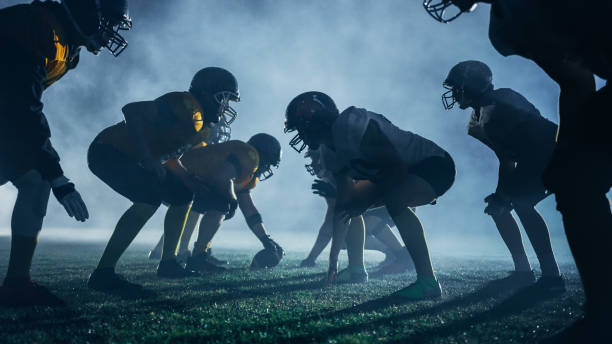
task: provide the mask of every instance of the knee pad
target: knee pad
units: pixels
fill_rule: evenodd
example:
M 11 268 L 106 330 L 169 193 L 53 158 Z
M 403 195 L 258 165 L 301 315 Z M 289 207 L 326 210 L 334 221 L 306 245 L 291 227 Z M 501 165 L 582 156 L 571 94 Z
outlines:
M 17 201 L 16 207 L 20 207 L 20 210 L 26 211 L 26 208 L 33 215 L 43 217 L 46 215 L 47 207 L 51 189 L 50 185 L 47 181 L 43 180 L 39 172 L 32 170 L 27 173 L 15 181 L 14 184 L 18 190 Z

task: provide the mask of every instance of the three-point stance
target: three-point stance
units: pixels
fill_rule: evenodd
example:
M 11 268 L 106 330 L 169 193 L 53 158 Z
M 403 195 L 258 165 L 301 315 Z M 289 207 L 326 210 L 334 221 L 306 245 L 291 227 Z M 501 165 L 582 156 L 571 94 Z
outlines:
M 30 280 L 30 266 L 46 211 L 51 189 L 70 217 L 82 222 L 88 218 L 88 211 L 75 187 L 64 174 L 59 162 L 59 158 L 50 141 L 51 136 L 41 101 L 43 91 L 61 78 L 70 70 L 77 66 L 81 47 L 85 46 L 90 53 L 97 54 L 105 47 L 115 56 L 119 55 L 127 45 L 118 30 L 128 30 L 132 25 L 127 13 L 127 0 L 65 0 L 61 3 L 36 1 L 27 5 L 18 5 L 0 10 L 0 44 L 4 47 L 0 57 L 3 73 L 0 79 L 0 171 L 0 186 L 9 181 L 19 190 L 11 219 L 11 250 L 8 271 L 0 292 L 0 305 L 20 306 L 33 305 L 58 305 L 64 303 L 46 289 Z
M 273 174 L 271 168 L 279 165 L 281 158 L 281 145 L 273 136 L 263 133 L 258 133 L 245 142 L 234 140 L 204 147 L 199 147 L 188 152 L 180 159 L 186 170 L 204 183 L 209 190 L 202 193 L 197 193 L 185 225 L 181 239 L 181 246 L 187 246 L 200 216 L 203 215 L 200 223 L 198 235 L 191 256 L 187 258 L 186 269 L 203 272 L 219 272 L 225 269 L 212 263 L 207 253 L 213 238 L 224 222 L 233 216 L 237 207 L 241 210 L 249 227 L 265 248 L 255 256 L 250 267 L 254 268 L 271 267 L 278 265 L 284 254 L 283 249 L 267 234 L 261 215 L 255 206 L 250 193 L 260 181 L 268 180 Z
M 337 198 L 334 217 L 334 228 L 328 275 L 328 282 L 341 281 L 360 282 L 368 280 L 363 263 L 364 238 L 365 232 L 362 215 L 367 209 L 376 205 L 384 205 L 391 215 L 414 262 L 417 275 L 417 281 L 398 292 L 398 296 L 414 300 L 441 297 L 441 288 L 433 271 L 422 225 L 410 207 L 420 206 L 433 203 L 450 188 L 454 181 L 455 167 L 449 154 L 433 142 L 411 132 L 399 129 L 383 116 L 360 108 L 349 107 L 340 114 L 333 100 L 322 92 L 306 92 L 293 99 L 286 109 L 285 132 L 298 131 L 290 143 L 299 153 L 307 146 L 312 149 L 322 148 L 322 158 L 327 169 L 333 174 L 337 184 Z M 345 236 L 350 267 L 340 273 L 337 272 L 338 253 Z M 351 221 L 348 230 L 340 223 Z

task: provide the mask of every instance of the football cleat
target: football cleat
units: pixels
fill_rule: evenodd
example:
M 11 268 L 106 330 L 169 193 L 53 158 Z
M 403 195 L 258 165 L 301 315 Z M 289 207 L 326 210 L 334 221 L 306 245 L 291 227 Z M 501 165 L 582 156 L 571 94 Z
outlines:
M 201 276 L 198 272 L 182 267 L 177 261 L 173 259 L 159 261 L 160 262 L 157 269 L 157 276 L 161 278 L 178 279 Z
M 542 276 L 530 287 L 535 291 L 544 294 L 560 294 L 566 292 L 565 278 L 561 275 L 557 276 Z
M 88 279 L 87 286 L 91 289 L 104 292 L 125 291 L 139 291 L 143 289 L 141 285 L 127 281 L 122 275 L 115 273 L 114 268 L 99 268 L 94 270 Z
M 192 256 L 187 259 L 186 269 L 191 271 L 206 272 L 223 272 L 227 270 L 226 268 L 211 263 L 207 254 L 203 253 L 198 255 Z
M 176 256 L 176 260 L 179 264 L 183 265 L 187 263 L 187 261 L 191 255 L 191 251 L 189 250 L 178 252 Z
M 513 271 L 506 277 L 494 280 L 487 283 L 486 287 L 490 289 L 500 290 L 510 290 L 522 288 L 532 285 L 536 282 L 535 274 L 533 270 L 527 271 Z
M 226 260 L 219 259 L 212 255 L 212 249 L 209 248 L 206 252 L 205 254 L 208 261 L 213 264 L 218 265 L 226 265 L 230 263 Z
M 441 297 L 442 293 L 441 287 L 439 283 L 435 277 L 417 277 L 417 280 L 408 286 L 394 293 L 393 295 L 400 298 L 410 300 L 419 300 L 436 299 Z
M 368 272 L 363 269 L 359 269 L 358 271 L 354 271 L 351 269 L 347 268 L 340 271 L 337 275 L 335 279 L 336 283 L 366 283 L 368 280 Z
M 65 302 L 50 292 L 47 288 L 29 280 L 24 280 L 23 283 L 16 284 L 8 286 L 4 284 L 0 289 L 0 306 L 7 307 L 18 307 L 41 306 L 65 306 Z

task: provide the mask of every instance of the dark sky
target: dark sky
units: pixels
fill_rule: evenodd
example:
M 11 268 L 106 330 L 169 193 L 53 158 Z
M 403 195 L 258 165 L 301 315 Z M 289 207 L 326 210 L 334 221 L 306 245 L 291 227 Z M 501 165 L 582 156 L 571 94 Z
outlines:
M 499 239 L 490 217 L 483 214 L 483 198 L 495 190 L 498 164 L 493 153 L 465 133 L 470 111 L 445 111 L 441 105 L 442 82 L 451 66 L 462 60 L 477 59 L 488 63 L 493 71 L 495 87 L 510 87 L 523 94 L 548 118 L 556 122 L 558 87 L 531 62 L 517 57 L 504 58 L 495 52 L 487 39 L 488 6 L 480 6 L 474 13 L 462 16 L 450 25 L 440 24 L 429 17 L 418 1 L 395 0 L 373 1 L 351 0 L 318 0 L 312 1 L 250 0 L 131 0 L 130 5 L 135 28 L 125 35 L 131 45 L 117 60 L 105 52 L 96 57 L 84 52 L 80 66 L 50 88 L 44 95 L 45 111 L 52 128 L 54 143 L 61 156 L 66 175 L 74 181 L 90 208 L 91 220 L 82 226 L 69 219 L 53 198 L 50 203 L 46 226 L 57 228 L 97 228 L 108 234 L 129 203 L 93 176 L 86 166 L 86 149 L 99 130 L 122 120 L 121 107 L 129 102 L 153 99 L 167 92 L 186 90 L 193 74 L 199 69 L 208 66 L 220 66 L 231 70 L 239 81 L 242 100 L 236 107 L 240 116 L 233 126 L 234 138 L 246 140 L 255 133 L 266 132 L 276 136 L 283 143 L 284 153 L 280 168 L 272 179 L 261 183 L 252 195 L 272 233 L 303 232 L 315 234 L 325 207 L 323 202 L 309 192 L 311 179 L 302 166 L 307 162 L 287 145 L 290 137 L 282 133 L 284 109 L 293 96 L 308 90 L 321 90 L 332 96 L 340 108 L 356 105 L 383 114 L 401 128 L 415 132 L 436 142 L 452 154 L 458 170 L 455 186 L 434 206 L 423 207 L 418 212 L 430 237 L 444 238 L 472 236 Z M 15 195 L 14 187 L 7 185 L 0 188 L 0 228 L 7 228 L 10 222 L 10 207 Z M 538 207 L 549 222 L 551 232 L 563 242 L 560 217 L 554 209 L 554 200 L 550 197 Z M 226 226 L 235 229 L 246 227 L 239 215 Z M 160 212 L 146 227 L 159 229 L 162 225 Z M 25 1 L 2 1 L 2 7 Z

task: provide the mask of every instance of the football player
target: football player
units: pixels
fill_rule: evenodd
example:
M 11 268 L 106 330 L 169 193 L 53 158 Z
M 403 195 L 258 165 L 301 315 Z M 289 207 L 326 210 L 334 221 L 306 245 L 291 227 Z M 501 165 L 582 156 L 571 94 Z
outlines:
M 277 139 L 267 134 L 261 133 L 253 136 L 246 143 L 238 140 L 232 140 L 227 142 L 194 149 L 186 153 L 180 160 L 187 170 L 206 185 L 209 191 L 197 194 L 185 225 L 181 239 L 184 246 L 188 244 L 199 217 L 203 215 L 191 257 L 187 258 L 186 269 L 203 272 L 218 272 L 226 269 L 211 262 L 207 252 L 214 236 L 220 228 L 223 222 L 233 217 L 237 206 L 241 210 L 250 229 L 261 242 L 264 249 L 255 255 L 251 264 L 252 268 L 272 267 L 278 265 L 284 254 L 283 249 L 267 234 L 262 218 L 253 201 L 250 193 L 260 181 L 268 179 L 273 175 L 272 167 L 278 167 L 281 159 L 281 146 Z
M 503 240 L 511 253 L 516 270 L 507 277 L 497 281 L 497 285 L 512 288 L 527 286 L 535 282 L 534 273 L 529 264 L 522 240 L 519 228 L 510 210 L 515 211 L 522 223 L 537 256 L 542 270 L 542 274 L 533 289 L 545 292 L 559 292 L 565 290 L 565 282 L 559 271 L 552 249 L 548 229 L 544 220 L 534 207 L 538 203 L 549 195 L 541 180 L 542 173 L 549 161 L 555 146 L 555 140 L 557 125 L 543 117 L 533 105 L 518 93 L 508 88 L 494 89 L 491 70 L 485 63 L 478 61 L 463 61 L 453 67 L 442 84 L 446 90 L 442 97 L 444 109 L 451 110 L 457 103 L 460 109 L 473 109 L 467 128 L 468 134 L 482 142 L 494 151 L 499 160 L 499 175 L 496 191 L 485 198 L 486 205 L 485 212 L 492 217 Z
M 30 281 L 30 268 L 39 233 L 41 229 L 51 190 L 70 216 L 83 223 L 88 217 L 88 211 L 74 184 L 65 176 L 59 162 L 59 158 L 50 141 L 50 130 L 45 117 L 41 100 L 43 91 L 61 78 L 78 64 L 81 47 L 97 55 L 104 47 L 117 57 L 128 44 L 118 31 L 131 29 L 132 22 L 128 15 L 127 0 L 64 0 L 60 3 L 35 1 L 30 4 L 17 5 L 0 10 L 0 44 L 4 47 L 0 56 L 3 74 L 0 80 L 0 181 L 0 186 L 10 181 L 18 191 L 11 222 L 11 250 L 7 274 L 0 292 L 0 304 L 17 306 L 36 305 L 59 305 L 64 303 L 44 287 Z
M 582 1 L 562 1 L 540 0 L 504 1 L 442 0 L 434 4 L 434 0 L 425 0 L 424 5 L 427 11 L 439 21 L 446 22 L 453 19 L 444 17 L 444 12 L 453 5 L 459 10 L 459 14 L 473 10 L 478 2 L 491 3 L 489 38 L 495 49 L 504 56 L 518 55 L 533 61 L 560 86 L 559 111 L 560 125 L 557 137 L 557 144 L 549 165 L 543 174 L 545 186 L 556 195 L 557 209 L 562 213 L 566 236 L 580 274 L 586 298 L 585 317 L 567 330 L 552 338 L 551 342 L 599 342 L 612 341 L 612 336 L 607 329 L 608 312 L 612 305 L 612 281 L 608 278 L 601 278 L 602 273 L 609 270 L 606 260 L 601 258 L 602 252 L 609 252 L 612 244 L 612 215 L 606 194 L 612 184 L 612 142 L 608 131 L 611 124 L 611 112 L 608 102 L 612 97 L 609 79 L 612 74 L 612 36 L 607 16 L 612 10 L 612 2 L 608 0 Z M 597 91 L 594 75 L 606 80 L 606 85 Z M 606 340 L 601 340 L 600 336 L 606 336 Z
M 364 230 L 362 215 L 369 207 L 384 205 L 393 219 L 414 262 L 418 280 L 397 292 L 397 296 L 412 300 L 441 297 L 441 289 L 432 267 L 422 225 L 411 208 L 433 203 L 452 186 L 455 176 L 455 169 L 453 161 L 449 154 L 433 142 L 411 132 L 399 129 L 383 116 L 366 110 L 352 106 L 340 113 L 332 99 L 324 93 L 311 91 L 299 95 L 290 102 L 286 111 L 285 132 L 298 131 L 289 144 L 300 153 L 307 146 L 312 149 L 320 148 L 325 167 L 332 173 L 337 184 L 337 199 L 335 207 L 333 236 L 329 263 L 328 282 L 342 281 L 358 282 L 367 280 L 367 274 L 363 266 Z M 350 267 L 340 273 L 337 272 L 338 251 L 345 236 Z M 343 222 L 349 222 L 349 228 L 339 225 Z
M 395 225 L 388 212 L 383 206 L 378 208 L 369 210 L 364 213 L 364 222 L 366 230 L 365 249 L 370 250 L 377 250 L 386 255 L 385 259 L 379 266 L 378 274 L 397 273 L 403 272 L 412 267 L 412 262 L 408 252 L 397 239 L 391 230 Z M 320 195 L 326 200 L 327 209 L 323 224 L 321 226 L 315 242 L 308 256 L 300 262 L 300 267 L 314 267 L 316 259 L 331 240 L 332 236 L 334 210 L 337 192 L 333 180 L 333 176 L 322 166 L 319 150 L 313 150 L 309 149 L 305 156 L 311 159 L 311 163 L 305 166 L 310 174 L 319 178 L 313 184 L 313 193 Z
M 193 230 L 196 227 L 199 217 L 191 216 L 185 226 L 179 245 L 177 253 L 177 261 L 182 264 L 186 262 L 187 258 L 191 256 L 191 252 L 188 247 L 189 245 L 189 240 L 185 240 L 185 238 L 190 238 Z M 210 137 L 205 141 L 206 145 L 215 144 L 226 142 L 231 139 L 231 127 L 221 122 L 215 125 L 211 130 Z M 163 232 L 155 247 L 148 253 L 148 258 L 152 260 L 160 260 L 162 255 L 163 241 Z M 212 250 L 210 247 L 206 252 L 206 256 L 211 264 L 224 265 L 229 262 L 218 259 L 212 255 Z M 192 223 L 190 222 L 196 219 L 196 223 Z
M 115 272 L 116 263 L 138 233 L 163 202 L 169 204 L 164 223 L 164 248 L 157 272 L 158 277 L 179 278 L 194 276 L 193 271 L 186 270 L 176 262 L 175 252 L 194 192 L 202 189 L 202 183 L 185 170 L 178 160 L 182 153 L 207 140 L 212 126 L 221 121 L 228 125 L 234 120 L 237 114 L 229 104 L 240 101 L 237 80 L 228 70 L 216 67 L 208 67 L 196 72 L 188 92 L 170 92 L 154 100 L 131 103 L 123 107 L 124 121 L 103 130 L 93 141 L 88 151 L 88 161 L 91 171 L 114 190 L 134 203 L 121 217 L 96 268 L 89 278 L 88 285 L 91 289 L 109 292 L 138 289 L 138 285 L 129 282 Z

